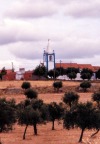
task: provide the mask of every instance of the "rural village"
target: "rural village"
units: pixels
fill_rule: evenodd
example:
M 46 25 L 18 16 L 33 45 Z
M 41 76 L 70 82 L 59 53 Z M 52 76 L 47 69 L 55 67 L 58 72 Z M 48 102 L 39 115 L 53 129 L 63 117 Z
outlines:
M 0 144 L 100 144 L 100 0 L 1 0 L 0 3 L 0 73 Z
M 89 144 L 99 144 L 100 140 L 100 134 L 99 130 L 100 122 L 100 81 L 99 83 L 100 75 L 100 66 L 93 66 L 90 64 L 65 63 L 56 63 L 55 52 L 51 52 L 49 48 L 49 40 L 48 45 L 46 50 L 43 54 L 43 63 L 39 64 L 34 70 L 25 71 L 25 68 L 19 68 L 19 71 L 14 72 L 13 68 L 9 70 L 4 67 L 1 71 L 0 92 L 0 144 L 46 144 L 76 144 L 80 143 Z
M 19 68 L 19 71 L 13 72 L 12 69 L 7 69 L 6 72 L 7 72 L 5 76 L 3 76 L 3 80 L 23 80 L 21 79 L 26 80 L 36 80 L 40 79 L 37 77 L 39 76 L 33 75 L 33 72 L 34 70 L 25 71 L 25 68 Z M 55 63 L 55 67 L 58 68 L 62 67 L 66 69 L 68 68 L 72 68 L 70 67 L 75 68 L 79 68 L 81 70 L 85 68 L 85 69 L 89 69 L 93 71 L 94 74 L 91 79 L 94 80 L 96 79 L 95 72 L 100 69 L 100 66 L 93 66 L 90 64 L 84 64 L 70 63 L 61 63 L 63 64 L 59 63 Z M 83 80 L 80 78 L 80 74 L 78 73 L 76 78 L 74 79 L 77 80 Z M 70 79 L 66 76 L 61 77 L 60 75 L 60 80 L 62 77 L 62 81 L 63 79 L 68 80 Z
M 58 63 L 56 63 L 56 55 L 53 49 L 53 51 L 52 51 L 49 43 L 50 43 L 48 38 L 48 42 L 46 50 L 44 50 L 43 57 L 43 62 L 39 64 L 38 64 L 37 68 L 38 66 L 43 67 L 45 67 L 47 72 L 46 73 L 51 70 L 54 70 L 59 69 L 59 74 L 57 79 L 66 80 L 70 80 L 66 72 L 61 74 L 61 69 L 65 69 L 65 70 L 69 68 L 79 69 L 78 70 L 77 74 L 76 72 L 76 78 L 75 76 L 74 80 L 82 80 L 80 73 L 83 69 L 88 69 L 92 71 L 93 72 L 91 78 L 91 80 L 95 80 L 99 77 L 96 77 L 96 73 L 99 69 L 100 71 L 100 66 L 94 66 L 90 64 L 86 64 L 70 63 L 63 63 L 60 59 L 60 62 Z M 5 71 L 6 69 L 6 73 L 7 74 L 3 75 L 2 79 L 5 80 L 34 80 L 45 79 L 44 75 L 43 73 L 42 77 L 39 77 L 39 74 L 34 74 L 34 70 L 33 69 L 31 70 L 26 71 L 24 67 L 19 68 L 19 71 L 14 71 L 13 65 L 12 63 L 12 67 L 11 69 L 7 69 L 4 67 Z

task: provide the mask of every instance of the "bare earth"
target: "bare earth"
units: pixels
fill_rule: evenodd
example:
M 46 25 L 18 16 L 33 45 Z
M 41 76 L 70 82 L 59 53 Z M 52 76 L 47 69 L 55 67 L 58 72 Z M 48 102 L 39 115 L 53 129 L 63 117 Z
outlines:
M 26 138 L 24 141 L 22 138 L 25 126 L 14 125 L 14 126 L 13 130 L 7 133 L 2 133 L 1 132 L 0 137 L 2 144 L 77 144 L 80 134 L 80 129 L 76 129 L 70 130 L 63 129 L 63 125 L 61 121 L 60 124 L 57 120 L 55 123 L 55 129 L 53 132 L 51 129 L 51 124 L 50 122 L 45 125 L 38 125 L 38 136 L 34 136 L 33 133 L 33 129 L 30 125 L 30 128 L 29 126 L 26 134 Z M 49 103 L 53 101 L 57 102 L 58 103 L 62 101 L 62 98 L 64 94 L 63 90 L 62 92 L 58 93 L 39 93 L 38 97 L 40 98 L 38 99 L 42 99 L 45 101 L 43 102 Z M 84 132 L 83 141 L 84 144 L 100 144 L 100 131 L 95 137 L 91 138 L 90 139 L 90 135 L 95 132 L 93 130 L 91 131 L 86 131 Z M 21 83 L 22 85 L 23 81 L 4 81 L 0 82 L 0 89 L 13 88 L 21 88 Z M 18 104 L 21 101 L 25 100 L 25 96 L 22 94 L 4 94 L 0 93 L 0 97 L 4 97 L 8 99 L 14 98 Z M 43 87 L 44 90 L 44 87 L 52 87 L 53 81 L 30 81 L 32 87 Z M 85 93 L 79 93 L 81 102 L 91 101 L 91 98 L 92 92 L 89 92 Z M 80 82 L 76 82 L 64 81 L 63 84 L 63 86 L 79 86 Z M 99 83 L 97 84 L 93 84 L 96 85 L 100 85 Z

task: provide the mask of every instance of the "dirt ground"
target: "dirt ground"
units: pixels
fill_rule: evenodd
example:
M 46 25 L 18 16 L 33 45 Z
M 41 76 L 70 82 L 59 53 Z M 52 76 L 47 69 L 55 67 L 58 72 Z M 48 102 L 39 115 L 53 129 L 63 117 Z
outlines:
M 51 128 L 51 124 L 50 122 L 44 125 L 38 125 L 38 135 L 36 136 L 35 137 L 33 133 L 33 129 L 30 125 L 28 128 L 26 135 L 26 139 L 24 141 L 22 138 L 25 126 L 14 125 L 14 126 L 13 130 L 8 132 L 9 133 L 0 133 L 0 139 L 2 143 L 3 144 L 79 144 L 76 142 L 78 142 L 80 134 L 80 129 L 76 129 L 68 130 L 64 129 L 63 126 L 62 122 L 59 123 L 57 120 L 55 123 L 55 130 L 52 131 Z M 44 101 L 44 102 L 49 103 L 53 101 L 57 102 L 58 103 L 62 101 L 62 98 L 64 94 L 64 92 L 59 92 L 61 93 L 39 93 L 38 97 Z M 98 133 L 95 137 L 91 138 L 90 137 L 91 134 L 94 133 L 94 130 L 90 130 L 92 131 L 86 131 L 84 132 L 83 141 L 84 144 L 100 144 L 100 133 Z M 21 88 L 21 83 L 22 85 L 23 81 L 4 81 L 0 82 L 0 89 L 13 88 Z M 15 99 L 17 103 L 24 100 L 25 98 L 25 97 L 22 93 L 20 94 L 14 94 L 0 93 L 0 97 L 4 97 L 8 99 L 14 98 Z M 53 82 L 51 81 L 30 81 L 32 87 L 51 87 Z M 91 101 L 91 98 L 92 92 L 89 92 L 85 93 L 79 92 L 80 97 L 79 101 L 83 102 L 90 101 Z M 75 87 L 79 86 L 79 83 L 81 82 L 76 82 L 64 81 L 63 84 L 65 86 L 70 86 L 68 87 L 77 86 Z M 93 86 L 97 85 L 99 86 L 100 84 L 98 83 L 94 83 Z

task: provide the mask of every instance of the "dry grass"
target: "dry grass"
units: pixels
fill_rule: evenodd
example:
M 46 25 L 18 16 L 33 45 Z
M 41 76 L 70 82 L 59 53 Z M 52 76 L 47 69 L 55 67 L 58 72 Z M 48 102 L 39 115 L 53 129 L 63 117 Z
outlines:
M 38 125 L 38 136 L 34 136 L 33 133 L 33 129 L 30 125 L 26 134 L 26 140 L 22 140 L 22 138 L 23 132 L 25 127 L 23 126 L 15 125 L 13 130 L 8 133 L 1 133 L 0 136 L 2 144 L 77 144 L 80 134 L 80 129 L 76 129 L 70 130 L 63 129 L 63 124 L 58 124 L 58 122 L 56 122 L 55 125 L 56 130 L 52 131 L 51 128 L 51 123 L 47 123 L 46 125 Z M 44 100 L 44 102 L 49 103 L 53 101 L 56 101 L 57 103 L 61 102 L 64 92 L 60 93 L 39 93 L 39 98 Z M 95 131 L 91 130 L 93 131 L 85 131 L 83 138 L 83 144 L 100 144 L 100 133 L 97 134 L 94 138 L 90 138 L 90 135 Z M 23 81 L 4 81 L 0 82 L 0 89 L 9 88 L 20 88 Z M 42 89 L 45 87 L 51 87 L 53 82 L 54 81 L 30 81 L 32 87 L 41 87 Z M 0 97 L 4 97 L 8 99 L 15 98 L 16 102 L 19 103 L 19 102 L 24 100 L 25 98 L 26 97 L 22 94 L 7 94 L 4 93 L 0 95 Z M 80 101 L 83 102 L 90 101 L 91 99 L 92 92 L 89 92 L 85 93 L 79 93 L 80 97 Z M 74 82 L 64 81 L 63 84 L 65 88 L 67 86 L 68 88 L 78 86 L 80 82 Z M 99 82 L 97 85 L 95 82 L 94 86 L 99 85 Z
M 13 87 L 17 87 L 17 88 L 21 87 L 21 83 L 22 85 L 23 81 L 0 81 L 0 90 L 2 88 Z M 28 81 L 30 82 L 32 87 L 47 87 L 52 86 L 52 85 L 54 81 Z M 72 81 L 74 82 L 68 81 L 63 81 L 63 85 L 72 86 L 78 86 L 80 82 L 78 82 Z

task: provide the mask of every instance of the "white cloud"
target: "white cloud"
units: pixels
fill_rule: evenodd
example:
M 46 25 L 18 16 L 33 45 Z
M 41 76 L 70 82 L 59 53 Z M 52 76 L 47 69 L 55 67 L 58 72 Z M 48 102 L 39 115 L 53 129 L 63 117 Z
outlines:
M 22 42 L 37 41 L 35 42 L 40 41 L 44 41 L 51 37 L 52 37 L 53 40 L 58 40 L 62 37 L 53 31 L 54 27 L 53 30 L 51 25 L 51 28 L 49 26 L 52 24 L 48 22 L 50 21 L 50 20 L 46 22 L 44 22 L 45 20 L 44 18 L 44 21 L 41 21 L 41 20 L 37 22 L 38 21 L 31 22 L 20 20 L 14 20 L 14 21 L 10 19 L 5 19 L 1 25 L 0 26 L 0 45 L 14 43 L 22 41 Z M 49 30 L 51 29 L 51 31 Z
M 100 1 L 98 0 L 94 0 L 96 1 L 90 0 L 85 1 L 81 0 L 83 1 L 76 0 L 74 1 L 72 3 L 72 1 L 67 5 L 66 6 L 65 15 L 68 16 L 68 15 L 73 17 L 80 18 L 85 17 L 83 18 L 87 17 L 90 18 L 88 17 L 93 18 L 99 18 L 100 16 Z
M 45 32 L 43 35 L 43 31 L 40 31 L 42 30 L 38 27 L 34 27 L 31 23 L 21 21 L 21 22 L 9 20 L 6 20 L 4 23 L 4 25 L 1 25 L 0 28 L 0 45 L 2 44 L 6 44 L 22 41 L 37 41 L 41 39 L 41 40 L 45 39 L 46 35 L 45 37 Z
M 43 48 L 42 44 L 40 43 L 42 42 L 17 42 L 17 43 L 9 45 L 9 51 L 15 56 L 17 57 L 15 58 L 26 59 L 28 60 L 29 59 L 33 60 L 31 59 L 35 60 L 33 59 L 38 59 L 42 58 Z M 20 48 L 20 52 L 19 50 Z
M 93 39 L 89 39 L 81 38 L 79 39 L 75 37 L 71 38 L 73 37 L 69 38 L 68 37 L 63 40 L 58 41 L 54 41 L 50 43 L 50 48 L 53 50 L 51 51 L 55 50 L 57 60 L 58 59 L 72 59 L 89 58 L 97 56 L 95 55 L 100 55 L 100 51 L 99 49 L 100 43 L 99 39 L 95 40 Z M 13 44 L 12 43 L 9 47 L 9 51 L 17 58 L 28 59 L 32 60 L 37 59 L 42 59 L 44 48 L 46 48 L 46 43 L 48 42 L 39 41 L 37 42 L 21 42 Z M 20 48 L 20 52 L 19 50 Z
M 68 59 L 74 59 L 78 58 L 76 59 L 85 58 L 92 58 L 96 56 L 96 55 L 100 55 L 100 51 L 99 46 L 100 48 L 100 42 L 98 38 L 98 40 L 94 39 L 96 40 L 92 39 L 84 39 L 82 38 L 78 39 L 74 37 L 72 38 L 71 36 L 71 39 L 69 38 L 66 39 L 61 42 L 54 47 L 58 46 L 56 47 L 58 48 L 54 51 L 57 51 L 57 58 Z M 63 51 L 61 50 L 63 49 Z M 62 51 L 62 54 L 61 52 Z
M 46 16 L 50 16 L 54 15 L 57 11 L 57 8 L 55 4 L 54 6 L 54 3 L 49 1 L 45 2 L 47 1 L 40 1 L 42 0 L 38 1 L 27 0 L 25 1 L 17 1 L 13 3 L 9 9 L 5 12 L 5 16 L 11 17 L 14 18 L 37 18 Z

